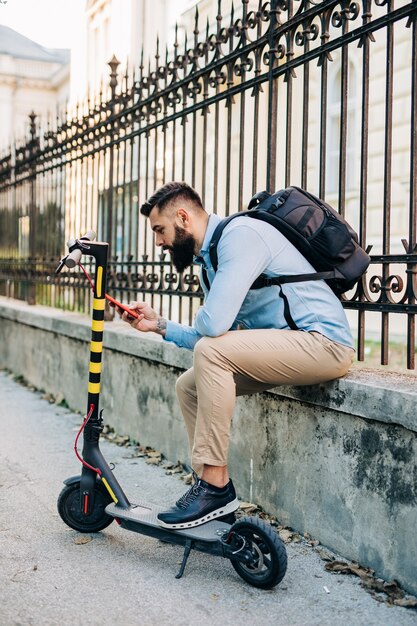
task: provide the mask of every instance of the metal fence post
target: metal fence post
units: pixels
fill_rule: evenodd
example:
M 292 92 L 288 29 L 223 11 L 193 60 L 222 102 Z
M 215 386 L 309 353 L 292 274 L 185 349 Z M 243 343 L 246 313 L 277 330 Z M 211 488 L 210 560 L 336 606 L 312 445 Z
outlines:
M 33 111 L 29 114 L 30 124 L 29 162 L 30 174 L 30 196 L 29 219 L 29 257 L 28 261 L 29 265 L 29 281 L 27 295 L 27 300 L 28 304 L 32 305 L 36 304 L 36 284 L 34 279 L 36 272 L 36 144 L 36 113 Z
M 109 243 L 110 251 L 110 255 L 115 252 L 112 250 L 113 236 L 113 188 L 114 166 L 114 150 L 115 148 L 113 143 L 115 126 L 114 121 L 115 103 L 115 99 L 117 83 L 117 69 L 120 63 L 114 54 L 108 64 L 111 68 L 110 79 L 111 96 L 110 107 L 110 115 L 111 127 L 110 131 L 111 135 L 110 140 L 109 169 L 109 186 L 108 191 L 109 195 L 108 200 L 107 225 L 107 242 Z
M 111 255 L 114 255 L 116 250 L 116 239 L 117 223 L 113 229 L 113 212 L 114 190 L 114 156 L 115 146 L 113 142 L 115 135 L 115 123 L 114 119 L 115 109 L 115 103 L 117 83 L 117 69 L 120 63 L 114 54 L 112 58 L 108 63 L 111 69 L 110 78 L 111 99 L 109 104 L 110 116 L 110 129 L 109 166 L 108 173 L 109 179 L 108 192 L 107 219 L 106 240 L 109 245 L 109 270 L 111 266 Z M 105 321 L 112 321 L 115 316 L 115 310 L 109 307 L 107 301 L 104 315 Z
M 270 20 L 268 34 L 269 56 L 268 98 L 268 125 L 267 148 L 267 178 L 266 185 L 269 192 L 275 192 L 276 176 L 276 159 L 277 137 L 277 112 L 278 86 L 277 79 L 274 78 L 273 71 L 276 64 L 275 32 L 277 24 L 277 0 L 271 0 L 270 5 Z

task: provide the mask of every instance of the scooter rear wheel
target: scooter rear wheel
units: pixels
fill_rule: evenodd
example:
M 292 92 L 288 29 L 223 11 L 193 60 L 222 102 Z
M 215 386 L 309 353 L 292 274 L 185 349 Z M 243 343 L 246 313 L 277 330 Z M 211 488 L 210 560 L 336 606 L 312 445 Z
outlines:
M 103 485 L 96 483 L 94 494 L 94 509 L 88 517 L 84 515 L 81 508 L 80 489 L 80 480 L 64 487 L 59 495 L 57 505 L 59 514 L 63 521 L 70 527 L 80 532 L 88 533 L 97 532 L 102 530 L 111 524 L 114 519 L 105 512 L 105 507 L 113 501 Z
M 284 578 L 287 567 L 287 555 L 285 546 L 274 528 L 257 517 L 242 517 L 229 529 L 238 535 L 237 539 L 242 538 L 241 547 L 245 550 L 249 549 L 252 553 L 252 559 L 246 563 L 236 559 L 230 558 L 232 565 L 236 571 L 246 582 L 258 588 L 269 589 L 275 586 Z M 236 547 L 239 551 L 239 543 Z

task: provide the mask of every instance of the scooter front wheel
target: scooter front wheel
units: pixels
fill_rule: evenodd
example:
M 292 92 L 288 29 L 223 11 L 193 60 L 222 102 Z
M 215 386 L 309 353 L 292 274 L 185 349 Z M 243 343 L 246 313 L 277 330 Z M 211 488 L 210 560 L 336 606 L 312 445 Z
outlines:
M 81 509 L 80 486 L 80 480 L 64 487 L 59 495 L 57 505 L 59 514 L 63 521 L 70 527 L 80 532 L 88 533 L 97 532 L 102 530 L 111 524 L 114 519 L 105 512 L 105 507 L 113 501 L 103 485 L 96 483 L 94 494 L 94 508 L 90 515 L 86 516 Z
M 236 554 L 243 551 L 250 556 L 247 560 L 243 561 L 238 558 L 230 558 L 232 565 L 236 571 L 246 582 L 258 588 L 269 589 L 275 586 L 284 578 L 287 567 L 287 555 L 285 546 L 273 527 L 256 517 L 242 517 L 231 527 L 230 532 L 235 532 Z

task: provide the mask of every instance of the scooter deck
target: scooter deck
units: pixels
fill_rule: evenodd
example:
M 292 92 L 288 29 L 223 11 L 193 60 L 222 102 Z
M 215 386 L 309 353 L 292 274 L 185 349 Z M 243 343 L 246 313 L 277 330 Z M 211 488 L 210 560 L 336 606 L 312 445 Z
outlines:
M 113 503 L 107 505 L 105 510 L 107 514 L 120 520 L 123 526 L 123 521 L 129 524 L 130 529 L 153 536 L 159 535 L 164 537 L 171 536 L 173 542 L 178 543 L 184 543 L 186 540 L 210 542 L 217 542 L 224 533 L 231 528 L 231 525 L 222 521 L 214 520 L 193 528 L 177 530 L 170 530 L 160 526 L 157 519 L 157 514 L 167 509 L 165 508 L 144 502 L 139 500 L 128 508 L 123 508 Z

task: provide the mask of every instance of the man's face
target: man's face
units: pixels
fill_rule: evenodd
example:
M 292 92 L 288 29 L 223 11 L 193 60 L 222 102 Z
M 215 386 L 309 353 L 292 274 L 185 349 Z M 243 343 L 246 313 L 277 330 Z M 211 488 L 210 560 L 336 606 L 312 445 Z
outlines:
M 196 243 L 194 237 L 184 228 L 177 223 L 180 221 L 176 215 L 172 215 L 162 212 L 161 214 L 156 208 L 151 211 L 149 218 L 151 227 L 155 234 L 155 240 L 157 245 L 170 252 L 173 264 L 177 271 L 181 272 L 192 264 Z

